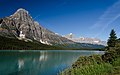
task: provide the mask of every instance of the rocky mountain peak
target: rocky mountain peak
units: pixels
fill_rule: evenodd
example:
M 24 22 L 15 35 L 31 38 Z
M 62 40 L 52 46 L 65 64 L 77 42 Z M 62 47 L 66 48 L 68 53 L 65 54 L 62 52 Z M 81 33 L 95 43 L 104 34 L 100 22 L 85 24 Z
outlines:
M 20 8 L 14 13 L 16 14 L 20 14 L 24 13 L 28 14 L 28 11 L 22 8 Z
M 21 8 L 19 9 L 12 15 L 8 17 L 2 18 L 0 21 L 0 34 L 1 36 L 12 37 L 14 36 L 18 38 L 23 39 L 35 40 L 44 44 L 59 44 L 57 43 L 61 44 L 70 43 L 74 43 L 74 42 L 58 35 L 57 35 L 53 32 L 41 26 L 38 22 L 34 21 L 28 12 L 29 11 L 24 10 L 26 9 Z
M 18 9 L 12 16 L 11 14 L 11 18 L 16 19 L 22 21 L 32 21 L 32 17 L 30 15 L 28 11 L 22 8 Z

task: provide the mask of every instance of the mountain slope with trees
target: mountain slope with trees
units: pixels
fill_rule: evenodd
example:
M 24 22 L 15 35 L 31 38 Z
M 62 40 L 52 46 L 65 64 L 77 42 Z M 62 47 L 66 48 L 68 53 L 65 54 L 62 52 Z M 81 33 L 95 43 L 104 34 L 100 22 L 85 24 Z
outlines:
M 89 49 L 102 48 L 105 46 L 94 45 L 90 44 L 83 44 L 79 43 L 79 44 L 57 34 L 43 27 L 30 16 L 29 12 L 22 8 L 19 9 L 12 15 L 8 17 L 2 18 L 0 20 L 0 36 L 5 37 L 7 37 L 3 40 L 6 42 L 5 46 L 3 45 L 4 43 L 1 39 L 0 43 L 1 41 L 0 46 L 0 48 L 5 49 L 11 49 L 11 47 L 8 46 L 12 46 L 12 50 L 13 49 L 20 49 L 22 48 L 29 49 L 29 47 L 25 47 L 24 45 L 19 45 L 19 44 L 24 41 L 19 41 L 15 39 L 17 39 L 27 41 L 33 41 L 33 45 L 35 41 L 39 42 L 40 43 L 36 45 L 38 45 L 43 46 L 43 47 L 39 48 L 38 47 L 40 46 L 30 46 L 30 49 L 46 49 L 44 48 L 49 49 L 47 48 L 49 47 L 50 47 L 51 50 L 51 46 L 50 46 L 47 45 L 52 45 L 54 46 L 52 47 L 58 46 L 61 50 L 61 46 L 62 47 L 66 49 L 87 49 L 85 48 Z M 17 41 L 16 45 L 14 44 L 15 42 L 8 39 L 13 38 L 16 40 L 14 41 Z M 46 44 L 46 46 L 48 46 L 48 47 L 45 47 L 44 46 L 44 45 L 41 45 L 41 43 L 44 44 Z M 31 44 L 29 43 L 23 43 L 27 46 L 26 44 Z M 5 40 L 10 40 L 8 41 Z M 9 42 L 10 41 L 12 42 Z
M 0 50 L 50 50 L 55 49 L 53 50 L 62 49 L 64 48 L 54 46 L 50 46 L 50 45 L 43 44 L 34 40 L 34 42 L 29 42 L 31 41 L 25 42 L 24 40 L 20 40 L 13 38 L 8 38 L 0 36 Z

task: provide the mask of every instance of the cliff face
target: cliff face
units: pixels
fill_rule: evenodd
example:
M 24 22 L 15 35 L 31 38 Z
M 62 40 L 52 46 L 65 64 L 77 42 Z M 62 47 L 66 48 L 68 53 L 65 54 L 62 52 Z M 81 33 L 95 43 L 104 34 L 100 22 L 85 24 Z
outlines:
M 21 8 L 19 9 L 12 15 L 11 16 L 0 19 L 0 35 L 2 36 L 14 38 L 23 39 L 35 40 L 45 44 L 70 44 L 68 43 L 72 44 L 71 43 L 73 44 L 74 42 L 56 34 L 53 32 L 41 26 L 38 22 L 34 21 L 27 11 L 24 9 Z

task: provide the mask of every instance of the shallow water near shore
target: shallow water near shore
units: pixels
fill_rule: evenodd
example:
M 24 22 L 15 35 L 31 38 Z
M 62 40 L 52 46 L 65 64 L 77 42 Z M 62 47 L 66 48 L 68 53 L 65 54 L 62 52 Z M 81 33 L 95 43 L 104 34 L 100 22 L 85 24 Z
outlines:
M 26 50 L 28 51 L 22 50 L 13 50 L 15 51 L 7 50 L 0 50 L 0 75 L 56 75 L 61 71 L 62 71 L 66 68 L 70 67 L 72 64 L 73 63 L 81 56 L 87 56 L 95 54 L 104 54 L 104 51 L 99 51 L 95 50 L 97 51 L 87 50 Z

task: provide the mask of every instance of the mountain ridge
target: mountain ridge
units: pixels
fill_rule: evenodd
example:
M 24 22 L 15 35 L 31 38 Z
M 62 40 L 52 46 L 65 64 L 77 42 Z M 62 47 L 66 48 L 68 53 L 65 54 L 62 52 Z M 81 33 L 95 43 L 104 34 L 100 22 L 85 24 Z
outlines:
M 26 42 L 33 42 L 34 40 L 39 42 L 43 44 L 51 45 L 60 47 L 60 45 L 63 49 L 63 47 L 69 49 L 70 47 L 70 49 L 74 48 L 74 49 L 76 48 L 81 49 L 79 48 L 83 47 L 81 48 L 86 47 L 90 48 L 95 47 L 91 45 L 93 44 L 87 44 L 77 43 L 73 41 L 68 39 L 65 37 L 63 37 L 51 31 L 46 28 L 42 27 L 38 22 L 33 20 L 28 11 L 22 8 L 21 8 L 17 10 L 14 14 L 9 16 L 10 17 L 1 18 L 0 21 L 0 36 L 6 37 L 9 38 L 16 38 L 20 40 L 24 40 Z M 100 46 L 98 47 L 102 48 L 105 46 Z M 98 46 L 97 44 L 96 46 Z
M 56 43 L 60 44 L 69 43 L 74 43 L 73 41 L 69 40 L 68 39 L 58 35 L 51 31 L 43 27 L 36 21 L 34 21 L 28 12 L 29 11 L 24 10 L 26 9 L 21 8 L 19 9 L 12 15 L 8 17 L 2 18 L 0 21 L 0 25 L 1 29 L 0 32 L 2 31 L 4 33 L 9 36 L 14 37 L 12 36 L 22 39 L 28 38 L 26 39 L 36 40 L 42 43 L 51 45 L 52 44 Z M 20 35 L 24 35 L 26 37 L 22 38 L 24 37 L 20 37 Z

